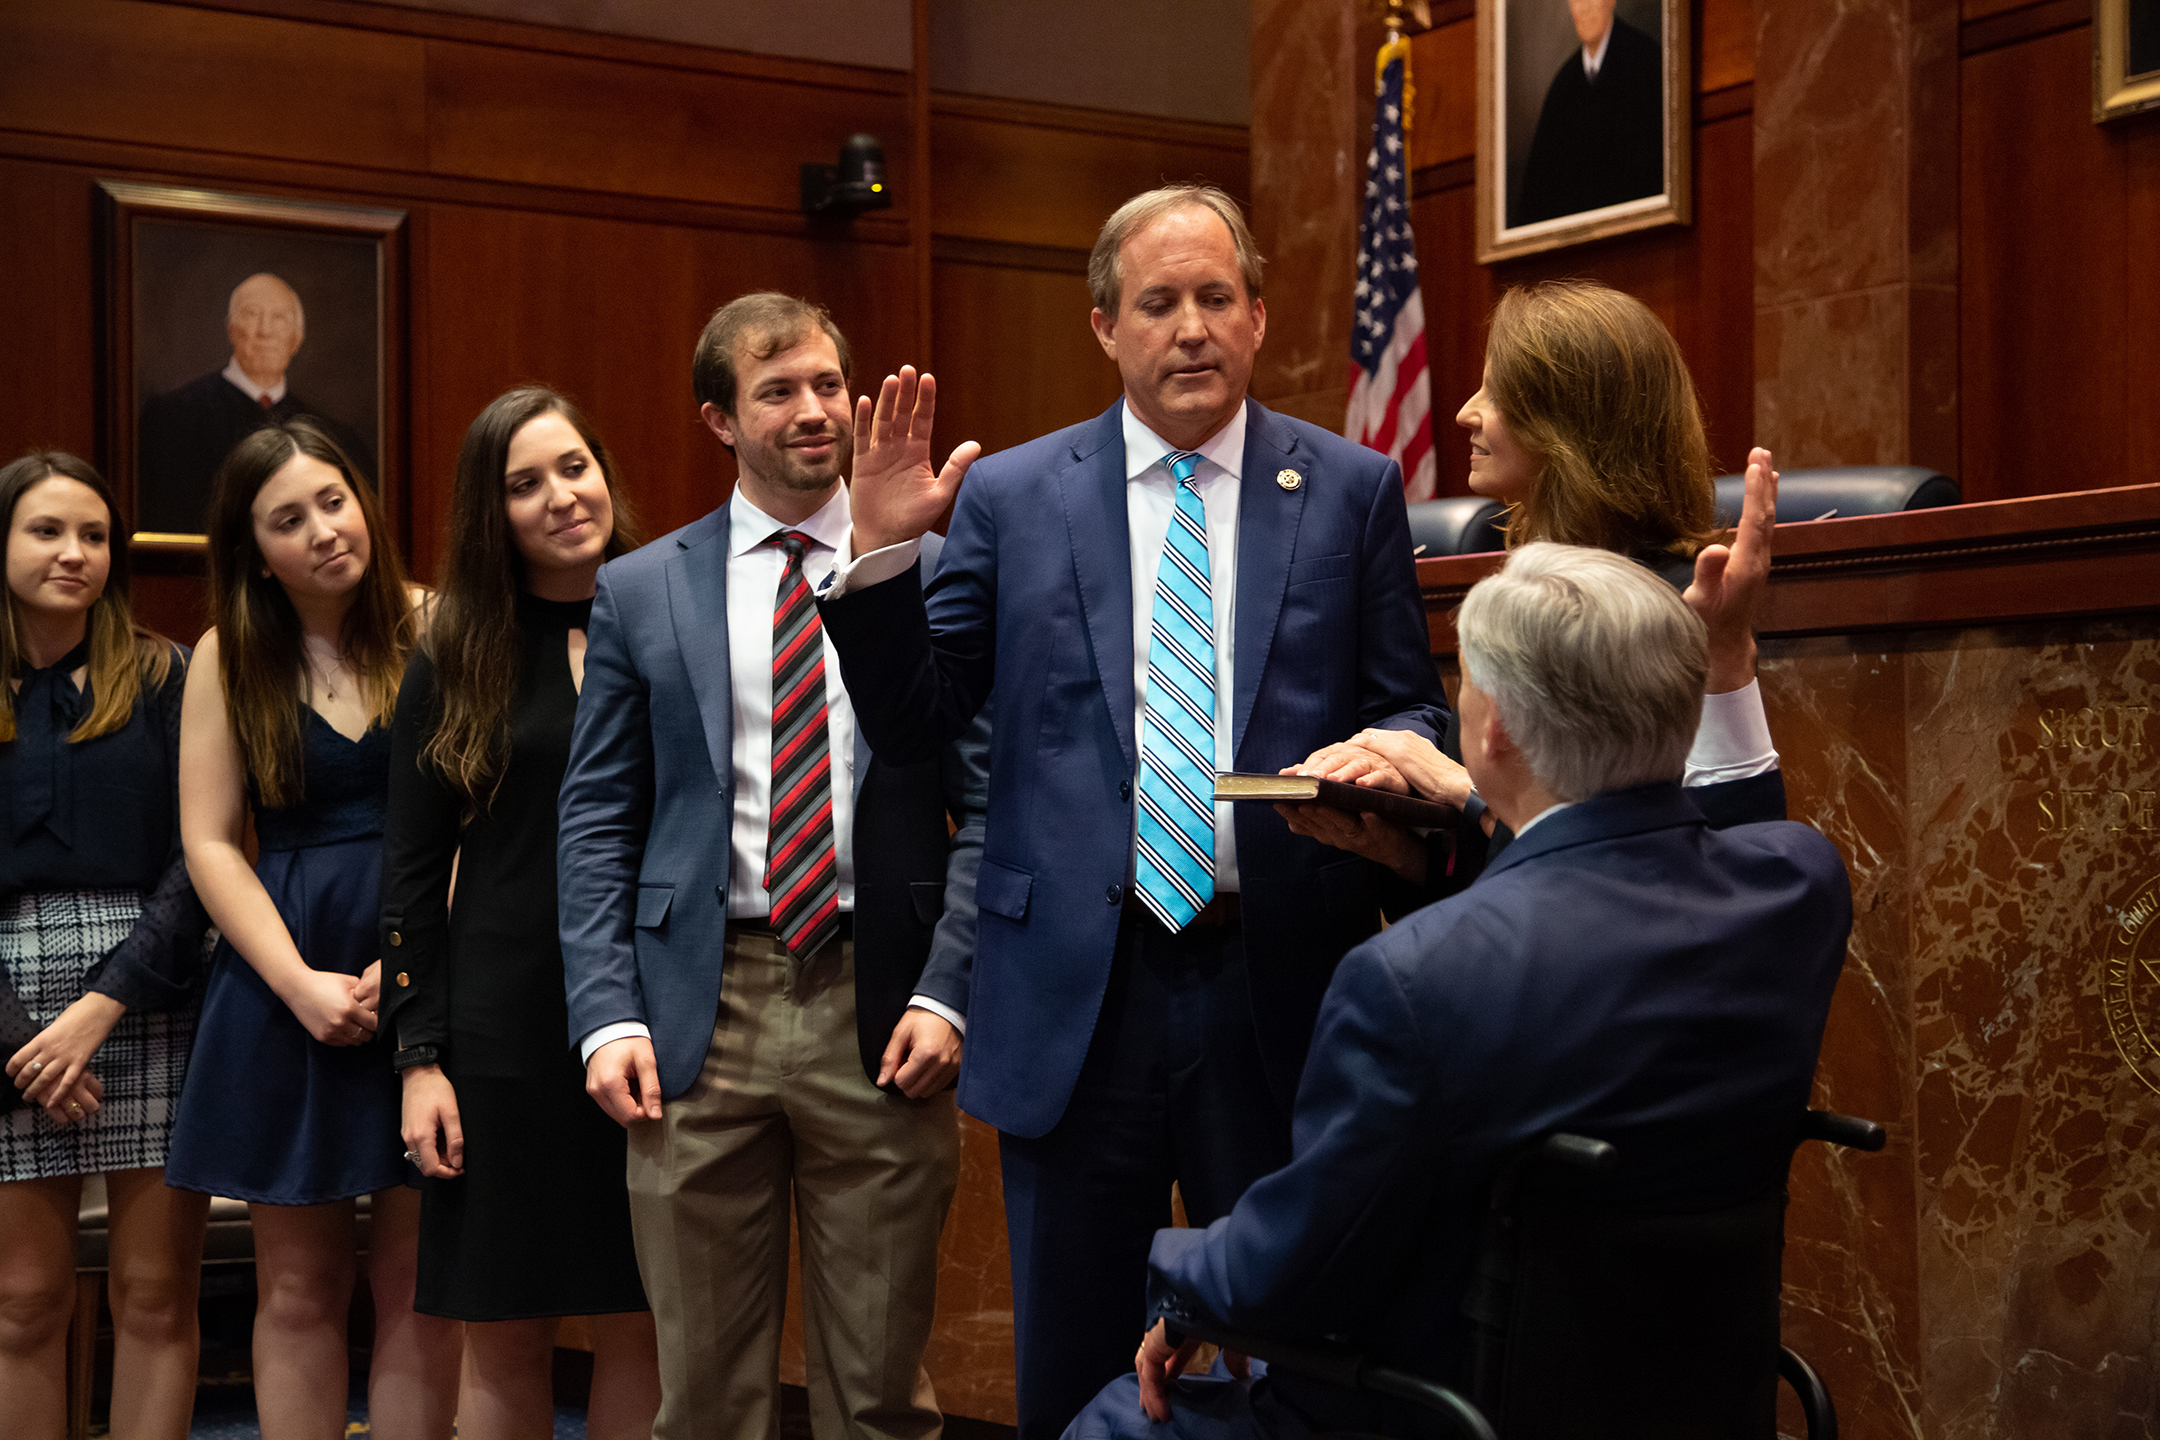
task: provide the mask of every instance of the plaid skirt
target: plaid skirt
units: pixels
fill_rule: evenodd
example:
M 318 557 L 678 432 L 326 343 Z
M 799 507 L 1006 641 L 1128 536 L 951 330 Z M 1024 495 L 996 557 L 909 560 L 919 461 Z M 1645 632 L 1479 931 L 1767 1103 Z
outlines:
M 0 1182 L 161 1166 L 165 1163 L 177 1102 L 196 1025 L 197 1003 L 180 1010 L 154 1013 L 131 1010 L 123 1015 L 89 1063 L 105 1087 L 100 1109 L 86 1120 L 65 1126 L 54 1124 L 39 1107 L 20 1107 L 0 1116 Z M 142 908 L 142 894 L 128 890 L 21 894 L 0 901 L 0 965 L 35 1023 L 47 1026 L 86 991 L 85 973 L 129 935 Z

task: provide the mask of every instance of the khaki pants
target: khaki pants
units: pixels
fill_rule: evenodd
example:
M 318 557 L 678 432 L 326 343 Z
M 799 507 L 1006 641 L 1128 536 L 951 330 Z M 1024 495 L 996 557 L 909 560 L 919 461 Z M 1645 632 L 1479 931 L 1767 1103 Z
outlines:
M 730 927 L 718 1019 L 701 1077 L 654 1122 L 632 1126 L 626 1175 L 639 1267 L 658 1327 L 663 1398 L 654 1440 L 726 1440 L 778 1436 L 777 1363 L 786 1293 L 790 1192 L 797 1207 L 811 1419 L 818 1437 L 936 1437 L 942 1428 L 932 1387 L 921 1363 L 933 1317 L 940 1232 L 957 1182 L 958 1132 L 952 1091 L 919 1102 L 880 1093 L 864 1075 L 857 1043 L 851 942 L 836 942 L 799 965 L 773 935 Z

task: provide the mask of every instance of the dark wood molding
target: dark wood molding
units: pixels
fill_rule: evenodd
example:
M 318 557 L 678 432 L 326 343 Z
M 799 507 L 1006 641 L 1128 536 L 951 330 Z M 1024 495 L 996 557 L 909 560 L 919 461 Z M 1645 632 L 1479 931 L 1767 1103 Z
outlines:
M 984 240 L 948 235 L 936 235 L 932 241 L 932 255 L 936 261 L 1008 269 L 1020 269 L 1082 275 L 1086 274 L 1090 253 L 1087 249 Z
M 1753 113 L 1753 84 L 1749 81 L 1706 92 L 1699 92 L 1695 98 L 1694 111 L 1695 124 L 1701 125 Z
M 444 203 L 828 240 L 841 236 L 864 244 L 907 245 L 907 220 L 870 215 L 857 217 L 841 227 L 791 211 L 435 175 L 430 173 L 276 160 L 224 153 L 0 130 L 0 156 L 89 167 L 116 178 L 158 183 L 213 181 L 297 196 L 379 204 Z
M 1037 101 L 933 91 L 930 99 L 933 118 L 953 117 L 1040 128 L 1058 129 L 1179 145 L 1245 151 L 1251 147 L 1248 127 L 1179 120 Z
M 2092 15 L 2091 0 L 2042 0 L 2021 8 L 1960 23 L 1959 33 L 1960 55 L 1968 56 L 2034 39 L 2090 23 Z
M 1473 184 L 1475 179 L 1475 157 L 1464 156 L 1453 160 L 1412 170 L 1410 178 L 1411 198 L 1416 199 L 1443 191 Z
M 680 42 L 610 35 L 594 31 L 352 0 L 147 0 L 154 3 L 373 32 L 685 70 L 816 87 L 904 97 L 908 87 L 908 72 L 751 53 Z
M 1770 585 L 1757 622 L 1762 636 L 1856 633 L 1877 630 L 1954 628 L 2142 612 L 2160 612 L 2160 485 L 2141 485 L 1777 526 Z M 1500 568 L 1499 553 L 1423 560 L 1417 566 L 1437 654 L 1453 649 L 1452 609 L 1475 582 Z

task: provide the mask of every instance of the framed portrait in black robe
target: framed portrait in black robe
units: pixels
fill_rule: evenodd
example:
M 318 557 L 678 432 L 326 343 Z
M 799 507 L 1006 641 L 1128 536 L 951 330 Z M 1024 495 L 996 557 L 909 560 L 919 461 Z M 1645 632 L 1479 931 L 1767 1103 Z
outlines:
M 380 488 L 389 515 L 400 516 L 404 425 L 403 346 L 403 211 L 102 180 L 96 190 L 100 213 L 101 463 L 121 502 L 136 550 L 200 551 L 212 481 L 225 456 L 241 438 L 262 425 L 306 414 L 323 423 L 364 481 Z
M 1654 226 L 1687 223 L 1690 217 L 1689 5 L 1680 0 L 1483 0 L 1478 9 L 1479 83 L 1477 196 L 1480 261 L 1490 262 Z

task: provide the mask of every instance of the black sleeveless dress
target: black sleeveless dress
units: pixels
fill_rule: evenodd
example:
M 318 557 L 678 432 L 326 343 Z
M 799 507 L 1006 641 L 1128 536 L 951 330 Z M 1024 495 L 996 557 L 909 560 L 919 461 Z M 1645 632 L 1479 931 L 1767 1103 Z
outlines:
M 356 1046 L 330 1046 L 314 1040 L 247 961 L 222 939 L 214 957 L 166 1168 L 168 1185 L 261 1203 L 296 1205 L 329 1202 L 408 1183 L 415 1175 L 402 1158 L 399 1087 L 384 1038 Z M 253 806 L 260 854 L 255 869 L 306 963 L 318 970 L 358 975 L 377 958 L 375 929 L 391 731 L 373 728 L 357 741 L 347 739 L 311 708 L 302 707 L 305 777 L 302 801 L 284 810 Z

